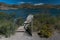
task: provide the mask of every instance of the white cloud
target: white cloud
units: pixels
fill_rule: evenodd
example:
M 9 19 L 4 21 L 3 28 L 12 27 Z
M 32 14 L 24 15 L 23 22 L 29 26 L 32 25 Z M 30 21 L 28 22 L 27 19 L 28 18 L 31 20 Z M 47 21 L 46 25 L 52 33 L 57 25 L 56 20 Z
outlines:
M 35 3 L 37 4 L 33 4 L 36 5 L 44 5 L 44 3 Z
M 30 3 L 32 2 L 18 2 L 18 4 Z
M 22 4 L 26 2 L 18 2 L 18 4 Z

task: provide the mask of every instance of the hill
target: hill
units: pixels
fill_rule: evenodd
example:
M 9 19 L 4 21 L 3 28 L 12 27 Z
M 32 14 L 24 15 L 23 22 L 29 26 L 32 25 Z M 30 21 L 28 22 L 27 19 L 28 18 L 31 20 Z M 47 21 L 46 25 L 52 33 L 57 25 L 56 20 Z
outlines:
M 17 5 L 19 4 L 15 5 L 17 4 L 8 4 L 0 2 L 0 9 L 4 10 L 13 9 L 24 8 L 32 8 L 30 9 L 42 8 L 46 9 L 55 8 L 60 9 L 60 5 L 54 5 L 48 4 L 40 5 L 36 5 L 27 3 L 21 4 Z

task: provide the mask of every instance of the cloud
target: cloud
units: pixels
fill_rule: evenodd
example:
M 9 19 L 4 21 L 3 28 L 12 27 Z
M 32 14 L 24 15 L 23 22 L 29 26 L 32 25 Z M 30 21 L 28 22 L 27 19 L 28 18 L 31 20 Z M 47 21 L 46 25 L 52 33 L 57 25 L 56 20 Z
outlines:
M 35 3 L 37 4 L 33 4 L 36 5 L 44 5 L 44 3 Z
M 18 2 L 18 4 L 22 4 L 26 2 Z
M 18 2 L 18 4 L 30 3 L 32 2 Z

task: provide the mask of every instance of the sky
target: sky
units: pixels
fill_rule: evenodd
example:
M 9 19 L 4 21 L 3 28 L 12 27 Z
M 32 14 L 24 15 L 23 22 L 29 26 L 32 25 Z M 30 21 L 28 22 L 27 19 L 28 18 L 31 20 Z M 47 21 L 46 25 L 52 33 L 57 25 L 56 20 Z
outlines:
M 10 4 L 19 4 L 26 3 L 30 3 L 38 5 L 41 4 L 39 5 L 46 4 L 52 4 L 56 5 L 54 4 L 60 5 L 60 0 L 0 0 L 0 2 L 4 2 Z

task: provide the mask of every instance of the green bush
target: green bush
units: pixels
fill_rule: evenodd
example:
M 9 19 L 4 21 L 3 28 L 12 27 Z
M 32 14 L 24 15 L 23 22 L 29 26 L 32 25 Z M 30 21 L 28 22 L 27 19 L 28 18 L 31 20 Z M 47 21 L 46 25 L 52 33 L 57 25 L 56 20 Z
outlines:
M 16 24 L 19 26 L 23 24 L 24 21 L 21 17 L 17 19 Z
M 0 35 L 5 35 L 5 37 L 8 37 L 15 32 L 16 28 L 17 28 L 15 24 L 15 26 L 13 26 L 13 22 L 9 21 L 5 21 L 7 22 L 2 22 L 4 23 L 0 24 L 1 25 L 0 28 Z
M 55 28 L 54 28 L 57 23 L 58 25 L 58 23 L 60 20 L 57 16 L 53 16 L 49 14 L 38 14 L 34 15 L 33 27 L 33 31 L 37 31 L 39 35 L 39 36 L 48 38 L 48 37 L 52 36 L 53 33 Z M 59 28 L 59 27 L 58 26 L 58 28 Z
M 41 26 L 43 27 L 39 30 L 38 34 L 40 37 L 44 37 L 47 38 L 51 36 L 52 34 L 52 29 L 50 28 L 51 27 L 45 24 Z
M 14 13 L 10 14 L 2 12 L 0 12 L 0 35 L 4 35 L 5 37 L 9 37 L 11 35 L 15 33 L 15 31 L 18 27 L 16 23 L 14 23 L 15 15 L 17 14 Z M 19 24 L 23 23 L 22 22 L 20 18 L 19 20 Z

